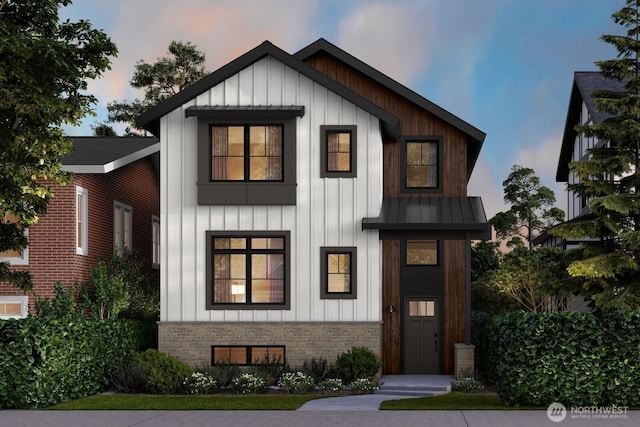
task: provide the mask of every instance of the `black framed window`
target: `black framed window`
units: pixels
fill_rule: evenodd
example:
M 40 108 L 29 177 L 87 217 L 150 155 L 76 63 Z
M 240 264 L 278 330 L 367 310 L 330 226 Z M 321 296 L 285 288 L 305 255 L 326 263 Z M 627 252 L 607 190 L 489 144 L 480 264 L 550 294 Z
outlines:
M 349 178 L 357 177 L 356 163 L 357 165 L 357 141 L 356 126 L 342 125 L 323 125 L 321 128 L 321 177 L 334 178 L 340 177 Z
M 283 181 L 283 125 L 212 125 L 211 130 L 211 182 L 228 181 Z
M 207 275 L 208 309 L 289 309 L 289 232 L 207 232 L 208 261 Z
M 443 183 L 442 179 L 443 149 L 442 137 L 434 136 L 408 136 L 402 138 L 401 155 L 401 186 L 400 191 L 403 193 L 426 193 L 441 192 Z
M 214 366 L 218 364 L 230 364 L 244 366 L 267 364 L 273 364 L 284 365 L 285 361 L 285 345 L 252 345 L 248 346 L 238 345 L 229 345 L 227 346 L 211 346 L 211 365 Z
M 439 259 L 438 240 L 408 240 L 406 243 L 406 265 L 411 266 L 437 266 L 439 263 Z
M 322 247 L 320 251 L 321 255 L 321 299 L 355 299 L 357 296 L 357 249 L 354 247 Z

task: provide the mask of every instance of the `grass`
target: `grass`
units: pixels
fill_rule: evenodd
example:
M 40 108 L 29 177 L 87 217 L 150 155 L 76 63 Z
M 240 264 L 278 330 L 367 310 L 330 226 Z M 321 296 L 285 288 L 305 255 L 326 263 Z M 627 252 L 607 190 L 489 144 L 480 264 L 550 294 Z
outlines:
M 499 401 L 497 395 L 493 394 L 467 394 L 457 391 L 453 391 L 447 394 L 421 398 L 416 398 L 386 401 L 382 403 L 380 409 L 387 410 L 524 410 L 534 409 L 536 410 L 547 409 L 542 407 L 528 406 L 509 406 Z
M 303 403 L 323 396 L 314 395 L 264 395 L 184 396 L 133 395 L 115 394 L 111 395 L 99 394 L 53 406 L 47 409 L 58 410 L 297 410 Z

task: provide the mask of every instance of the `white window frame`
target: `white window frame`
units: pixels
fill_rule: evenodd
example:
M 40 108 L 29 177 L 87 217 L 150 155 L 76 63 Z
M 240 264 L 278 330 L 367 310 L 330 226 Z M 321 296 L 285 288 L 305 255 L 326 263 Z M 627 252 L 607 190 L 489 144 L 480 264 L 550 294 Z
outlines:
M 14 304 L 16 303 L 21 304 L 21 314 L 16 316 L 12 315 L 4 315 L 0 310 L 0 319 L 4 320 L 5 319 L 13 319 L 26 318 L 29 312 L 28 309 L 28 296 L 14 295 L 16 296 L 0 296 L 0 304 Z
M 133 208 L 130 206 L 114 200 L 114 210 L 113 233 L 114 252 L 119 253 L 123 251 L 132 251 L 132 224 Z M 125 215 L 128 211 L 129 215 Z M 115 221 L 117 217 L 119 221 Z
M 13 257 L 9 257 L 0 255 L 0 262 L 6 262 L 12 265 L 29 265 L 29 255 L 28 246 L 23 248 L 21 252 L 21 256 Z M 24 236 L 28 239 L 29 229 L 24 227 L 23 232 Z M 0 220 L 6 221 L 6 216 L 0 211 Z
M 82 187 L 76 185 L 76 255 L 88 256 L 88 190 Z M 82 196 L 82 203 L 80 199 Z
M 160 218 L 154 215 L 152 218 L 152 267 L 157 268 L 160 266 L 161 247 L 160 244 L 160 235 L 161 231 L 160 226 Z

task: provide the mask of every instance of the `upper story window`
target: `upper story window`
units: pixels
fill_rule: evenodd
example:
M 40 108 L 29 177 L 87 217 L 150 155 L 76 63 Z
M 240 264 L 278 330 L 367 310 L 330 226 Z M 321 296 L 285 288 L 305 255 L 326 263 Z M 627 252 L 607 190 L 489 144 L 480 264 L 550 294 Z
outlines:
M 212 156 L 211 181 L 282 181 L 283 175 L 283 125 L 266 125 L 223 126 L 215 125 L 211 128 L 212 142 L 211 150 Z
M 357 143 L 356 126 L 338 126 L 322 125 L 321 130 L 321 177 L 340 177 L 351 178 L 356 177 L 357 173 L 356 168 L 357 160 L 356 153 Z
M 7 262 L 12 265 L 28 265 L 28 246 L 19 250 L 12 249 L 0 252 L 0 262 Z M 0 219 L 5 223 L 18 224 L 19 222 L 16 216 L 8 212 L 2 213 L 4 212 L 0 211 Z M 23 232 L 26 238 L 28 236 L 28 229 L 24 227 Z M 18 228 L 22 228 L 19 224 Z
M 296 205 L 296 129 L 297 117 L 304 116 L 304 106 L 268 106 L 264 107 L 246 106 L 191 106 L 185 112 L 186 117 L 197 117 L 198 122 L 198 178 L 197 183 L 198 203 L 202 205 Z
M 132 249 L 132 207 L 116 201 L 114 203 L 114 220 L 113 218 L 114 229 L 113 238 L 114 250 L 117 254 Z
M 439 189 L 439 144 L 439 140 L 407 140 L 404 147 L 405 167 L 405 181 L 404 185 L 407 190 L 418 189 Z
M 76 186 L 76 254 L 81 255 L 88 255 L 88 190 L 78 186 Z
M 207 239 L 207 281 L 208 309 L 288 309 L 289 279 L 289 232 L 207 232 Z

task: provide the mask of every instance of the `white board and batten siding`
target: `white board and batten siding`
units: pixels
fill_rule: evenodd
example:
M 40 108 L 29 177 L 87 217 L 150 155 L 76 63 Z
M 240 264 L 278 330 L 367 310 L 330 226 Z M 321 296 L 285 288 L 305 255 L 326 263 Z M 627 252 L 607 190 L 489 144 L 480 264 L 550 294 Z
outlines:
M 382 144 L 379 119 L 272 57 L 264 58 L 165 116 L 161 120 L 161 224 L 162 228 L 161 291 L 161 321 L 210 322 L 268 322 L 381 321 L 381 247 L 377 232 L 361 230 L 362 217 L 378 216 L 382 199 Z M 202 206 L 197 204 L 197 117 L 185 118 L 184 110 L 191 105 L 304 105 L 305 115 L 297 120 L 297 202 L 296 206 Z M 206 310 L 206 250 L 205 233 L 209 231 L 291 231 L 291 264 L 288 271 L 291 276 L 290 310 Z M 320 250 L 322 246 L 357 246 L 357 299 L 331 300 L 320 299 Z M 320 178 L 320 125 L 357 125 L 357 178 Z

